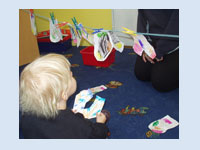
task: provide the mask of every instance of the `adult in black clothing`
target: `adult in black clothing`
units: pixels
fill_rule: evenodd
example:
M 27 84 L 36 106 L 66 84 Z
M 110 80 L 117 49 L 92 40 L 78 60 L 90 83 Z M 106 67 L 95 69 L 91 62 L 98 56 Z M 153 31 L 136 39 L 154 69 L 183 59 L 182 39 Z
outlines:
M 36 59 L 24 68 L 20 76 L 20 84 L 19 88 L 20 94 L 20 109 L 22 113 L 20 124 L 24 138 L 33 139 L 73 139 L 106 138 L 108 134 L 108 129 L 105 123 L 106 121 L 106 116 L 102 113 L 98 113 L 96 116 L 96 122 L 94 123 L 87 119 L 85 119 L 83 115 L 79 113 L 76 113 L 67 108 L 67 101 L 70 96 L 76 91 L 76 81 L 73 77 L 70 68 L 70 64 L 68 60 L 62 55 L 56 54 L 49 54 Z
M 150 44 L 154 47 L 156 53 L 156 57 L 153 61 L 144 51 L 142 57 L 138 56 L 137 57 L 134 71 L 136 76 L 139 80 L 146 81 L 151 81 L 154 88 L 159 91 L 164 92 L 170 91 L 179 87 L 179 38 L 172 38 L 153 36 L 146 36 L 146 37 Z M 148 33 L 166 34 L 179 35 L 179 9 L 152 9 L 148 10 L 147 8 L 143 10 L 138 10 L 138 17 L 137 32 Z

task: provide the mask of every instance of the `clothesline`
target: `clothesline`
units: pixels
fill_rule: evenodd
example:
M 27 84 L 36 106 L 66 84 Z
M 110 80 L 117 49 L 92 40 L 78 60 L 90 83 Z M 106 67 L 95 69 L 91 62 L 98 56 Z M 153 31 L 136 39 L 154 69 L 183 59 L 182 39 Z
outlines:
M 136 34 L 140 34 L 144 35 L 153 36 L 166 37 L 175 38 L 179 38 L 179 35 L 164 34 L 159 34 L 151 33 L 147 33 L 135 32 Z M 35 14 L 34 15 L 38 17 L 49 21 L 49 18 L 44 16 L 42 16 L 38 14 L 33 13 Z M 95 30 L 95 28 L 84 26 L 84 28 L 92 30 Z M 102 31 L 110 31 L 117 32 L 121 32 L 123 31 L 113 30 L 105 30 L 105 29 Z M 30 11 L 26 10 L 22 10 L 25 12 L 30 14 Z M 59 21 L 58 21 L 58 23 L 64 23 Z

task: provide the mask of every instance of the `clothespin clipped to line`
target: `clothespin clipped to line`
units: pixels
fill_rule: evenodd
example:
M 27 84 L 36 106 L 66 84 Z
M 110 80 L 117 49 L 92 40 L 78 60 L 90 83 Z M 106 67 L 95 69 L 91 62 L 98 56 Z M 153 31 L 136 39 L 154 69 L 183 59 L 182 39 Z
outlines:
M 88 33 L 85 29 L 81 23 L 79 23 L 79 27 L 82 29 L 83 33 L 85 33 L 86 38 L 88 38 Z
M 100 29 L 92 29 L 95 31 L 91 34 L 93 34 L 103 31 L 101 30 L 105 30 L 102 28 L 98 28 Z
M 52 13 L 54 12 L 50 13 L 51 19 L 54 25 L 55 21 L 54 13 Z
M 179 35 L 174 35 L 166 34 L 162 34 L 148 33 L 141 33 L 133 31 L 124 27 L 121 27 L 125 30 L 127 31 L 121 31 L 124 33 L 129 34 L 135 36 L 138 34 L 139 36 L 139 34 L 151 36 L 167 37 L 174 38 L 179 38 Z
M 124 27 L 121 27 L 126 31 L 122 31 L 122 32 L 127 34 L 134 35 L 135 37 L 136 33 L 136 32 Z
M 79 26 L 86 34 L 86 31 L 82 24 L 80 22 Z
M 81 34 L 82 36 L 81 30 L 75 17 L 73 17 L 72 20 L 76 29 L 76 31 L 79 37 L 81 38 Z
M 135 36 L 137 35 L 136 32 L 124 27 L 121 27 L 126 31 L 121 31 L 124 33 L 129 34 Z M 138 40 L 140 45 L 143 49 L 144 46 L 141 40 L 139 38 Z
M 78 23 L 75 17 L 73 17 L 72 20 L 75 26 L 76 28 L 77 26 L 77 30 L 79 28 L 78 25 Z
M 77 31 L 79 32 L 79 34 L 81 34 L 81 30 L 80 27 L 82 28 L 83 27 L 82 24 L 78 24 L 78 23 L 75 17 L 72 18 L 72 20 L 74 24 Z M 100 28 L 100 29 L 93 29 L 95 31 L 92 34 L 95 34 L 95 33 L 101 32 L 102 30 L 104 30 L 103 28 Z M 79 26 L 81 26 L 79 27 Z M 85 32 L 85 31 L 84 32 Z

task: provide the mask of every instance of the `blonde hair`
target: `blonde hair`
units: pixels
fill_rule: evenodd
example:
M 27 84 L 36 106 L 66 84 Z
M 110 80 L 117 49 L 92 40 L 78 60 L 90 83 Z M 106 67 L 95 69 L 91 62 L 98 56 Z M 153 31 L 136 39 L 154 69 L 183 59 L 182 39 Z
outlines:
M 62 93 L 66 91 L 68 88 L 71 76 L 70 65 L 69 61 L 62 55 L 56 54 L 47 54 L 47 55 L 39 57 L 34 61 L 25 67 L 25 68 L 21 74 L 20 79 L 20 85 L 19 90 L 20 94 L 20 108 L 23 114 L 24 113 L 28 113 L 39 116 L 47 118 L 54 118 L 58 113 L 57 106 L 57 102 L 59 102 L 62 98 Z

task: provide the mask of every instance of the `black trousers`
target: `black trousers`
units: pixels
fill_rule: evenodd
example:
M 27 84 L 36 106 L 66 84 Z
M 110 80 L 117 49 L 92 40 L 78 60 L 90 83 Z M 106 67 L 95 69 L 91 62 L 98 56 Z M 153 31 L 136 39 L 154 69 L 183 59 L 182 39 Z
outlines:
M 179 50 L 176 50 L 176 51 L 170 54 L 164 56 L 164 60 L 160 62 L 156 62 L 155 64 L 151 64 L 151 63 L 147 61 L 146 64 L 143 60 L 142 57 L 138 56 L 136 61 L 134 71 L 136 76 L 139 80 L 146 81 L 151 81 L 153 87 L 157 90 L 161 92 L 166 92 L 170 91 L 179 87 Z

